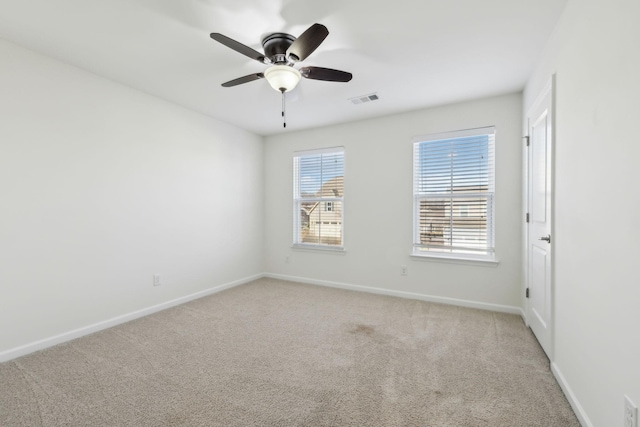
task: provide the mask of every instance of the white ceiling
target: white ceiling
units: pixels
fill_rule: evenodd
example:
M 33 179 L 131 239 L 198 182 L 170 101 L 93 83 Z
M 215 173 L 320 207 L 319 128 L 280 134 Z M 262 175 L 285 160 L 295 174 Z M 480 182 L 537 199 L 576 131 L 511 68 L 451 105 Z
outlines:
M 262 52 L 261 37 L 269 32 L 285 32 L 298 36 L 314 22 L 323 23 L 331 32 L 323 44 L 301 64 L 340 69 L 353 73 L 353 80 L 347 84 L 304 79 L 294 91 L 287 95 L 287 131 L 315 127 L 521 90 L 565 5 L 566 0 L 240 0 L 0 0 L 0 37 L 142 91 L 263 135 L 282 133 L 281 98 L 263 79 L 231 88 L 222 88 L 220 84 L 237 77 L 263 71 L 266 67 L 220 44 L 209 37 L 210 32 L 219 32 Z M 347 99 L 377 91 L 380 100 L 355 106 Z

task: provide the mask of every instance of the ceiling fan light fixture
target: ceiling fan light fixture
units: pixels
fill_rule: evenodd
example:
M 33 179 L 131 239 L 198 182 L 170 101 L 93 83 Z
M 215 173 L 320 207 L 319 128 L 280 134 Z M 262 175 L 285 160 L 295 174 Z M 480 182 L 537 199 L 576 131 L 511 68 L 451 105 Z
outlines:
M 273 89 L 279 92 L 288 92 L 294 89 L 301 79 L 301 73 L 296 69 L 287 65 L 272 65 L 264 71 L 264 76 L 267 80 Z

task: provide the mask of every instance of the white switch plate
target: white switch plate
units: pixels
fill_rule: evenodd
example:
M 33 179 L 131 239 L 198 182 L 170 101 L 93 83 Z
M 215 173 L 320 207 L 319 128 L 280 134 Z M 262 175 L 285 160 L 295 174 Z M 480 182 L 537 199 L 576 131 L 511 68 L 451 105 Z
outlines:
M 638 413 L 637 406 L 631 401 L 629 397 L 625 395 L 624 397 L 625 399 L 624 425 L 624 427 L 638 427 Z
M 401 266 L 401 275 L 406 276 L 408 275 L 408 270 L 407 266 Z
M 161 276 L 158 274 L 154 274 L 153 279 L 153 284 L 154 286 L 158 286 L 161 285 Z

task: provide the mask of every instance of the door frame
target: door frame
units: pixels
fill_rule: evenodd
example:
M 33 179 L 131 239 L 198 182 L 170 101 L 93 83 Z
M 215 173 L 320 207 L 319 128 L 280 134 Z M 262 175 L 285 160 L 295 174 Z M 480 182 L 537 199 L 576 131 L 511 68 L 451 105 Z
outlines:
M 550 178 L 549 186 L 550 190 L 550 235 L 552 236 L 553 248 L 550 255 L 550 282 L 549 335 L 550 341 L 547 355 L 551 363 L 554 359 L 555 337 L 555 273 L 556 269 L 555 232 L 555 157 L 557 141 L 556 136 L 556 74 L 552 74 L 550 78 L 540 91 L 535 99 L 527 109 L 525 118 L 526 126 L 526 141 L 531 137 L 531 128 L 530 117 L 547 95 L 550 95 L 551 107 L 549 114 L 551 121 L 551 135 L 552 141 L 550 152 L 550 160 L 549 164 Z M 528 142 L 523 148 L 524 154 L 523 159 L 524 163 L 523 202 L 525 214 L 530 213 L 532 209 L 529 205 L 530 196 L 529 191 L 530 167 L 530 146 Z M 530 222 L 524 221 L 524 252 L 524 285 L 523 294 L 530 288 L 530 253 L 529 234 Z M 529 327 L 530 299 L 525 296 L 524 313 L 525 326 Z

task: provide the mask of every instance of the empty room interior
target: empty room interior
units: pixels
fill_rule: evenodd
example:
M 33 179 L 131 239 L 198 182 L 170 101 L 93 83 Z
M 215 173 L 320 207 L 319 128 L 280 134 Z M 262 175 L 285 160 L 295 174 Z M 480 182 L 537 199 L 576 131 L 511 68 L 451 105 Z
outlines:
M 640 258 L 640 141 L 635 126 L 640 116 L 640 4 L 637 0 L 483 0 L 429 1 L 191 0 L 0 0 L 0 426 L 113 425 L 293 426 L 535 426 L 637 427 L 640 401 L 640 289 L 636 264 Z

